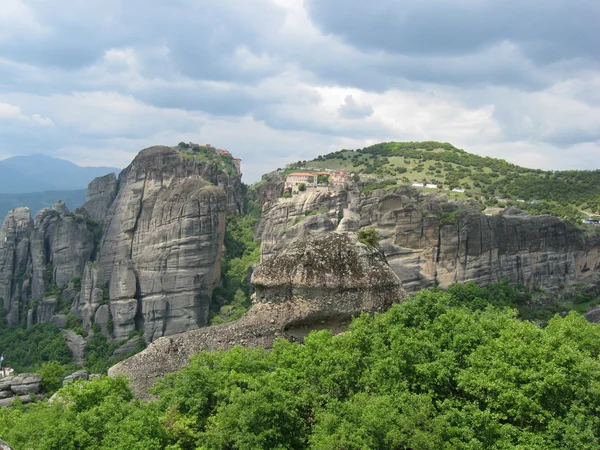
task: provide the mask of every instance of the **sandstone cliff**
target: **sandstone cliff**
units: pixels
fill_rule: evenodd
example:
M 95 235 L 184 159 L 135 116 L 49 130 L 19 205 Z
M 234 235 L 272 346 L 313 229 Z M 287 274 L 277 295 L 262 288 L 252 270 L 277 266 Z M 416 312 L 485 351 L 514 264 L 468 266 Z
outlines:
M 50 209 L 40 211 L 33 222 L 28 209 L 19 208 L 8 215 L 0 232 L 0 290 L 9 324 L 55 321 L 58 310 L 66 308 L 82 319 L 83 325 L 88 331 L 95 322 L 107 337 L 117 340 L 126 339 L 132 331 L 143 330 L 146 341 L 206 325 L 212 292 L 219 282 L 226 214 L 239 212 L 243 204 L 240 173 L 228 154 L 223 156 L 206 147 L 202 153 L 188 145 L 181 148 L 158 146 L 143 150 L 117 178 L 112 174 L 93 180 L 88 189 L 87 202 L 72 215 L 62 202 Z
M 88 223 L 85 218 L 70 214 L 63 203 L 58 203 L 51 209 L 44 209 L 38 213 L 33 222 L 28 208 L 19 208 L 10 212 L 6 218 L 0 231 L 0 295 L 4 300 L 3 304 L 8 324 L 13 325 L 26 321 L 28 309 L 33 305 L 32 315 L 45 318 L 52 317 L 56 303 L 56 297 L 52 298 L 49 291 L 50 286 L 65 286 L 71 279 L 81 277 L 82 272 L 94 249 L 93 224 Z
M 257 231 L 262 242 L 261 253 L 264 262 L 299 237 L 338 230 L 354 231 L 367 226 L 376 226 L 382 238 L 381 243 L 388 262 L 410 293 L 433 285 L 446 287 L 455 282 L 473 281 L 482 285 L 500 280 L 551 289 L 557 286 L 579 283 L 596 283 L 600 272 L 600 233 L 594 228 L 583 229 L 553 216 L 532 216 L 515 208 L 509 209 L 498 215 L 488 216 L 468 204 L 451 201 L 436 195 L 425 195 L 408 186 L 385 191 L 381 190 L 366 195 L 354 190 L 338 192 L 313 191 L 266 203 Z
M 252 280 L 256 288 L 256 294 L 252 308 L 243 318 L 235 322 L 206 328 L 159 339 L 154 342 L 144 351 L 112 367 L 109 371 L 109 376 L 123 374 L 131 378 L 134 390 L 139 396 L 147 397 L 149 388 L 165 374 L 179 369 L 187 363 L 190 356 L 202 350 L 226 349 L 238 345 L 271 347 L 276 338 L 296 339 L 304 337 L 311 329 L 325 328 L 341 331 L 346 329 L 351 317 L 362 312 L 374 312 L 386 310 L 393 302 L 402 301 L 406 295 L 400 281 L 387 264 L 381 250 L 359 243 L 355 235 L 351 233 L 333 233 L 298 240 L 267 262 L 259 265 L 253 273 Z

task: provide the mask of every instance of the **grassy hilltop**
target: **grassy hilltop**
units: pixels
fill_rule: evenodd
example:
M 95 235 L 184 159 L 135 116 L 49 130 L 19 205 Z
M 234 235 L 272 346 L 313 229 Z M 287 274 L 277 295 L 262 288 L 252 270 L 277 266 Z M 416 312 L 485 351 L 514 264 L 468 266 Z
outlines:
M 525 201 L 517 204 L 533 213 L 549 213 L 572 219 L 582 215 L 580 211 L 596 214 L 600 211 L 600 170 L 588 171 L 577 170 L 561 171 L 547 171 L 525 168 L 500 159 L 471 154 L 448 143 L 430 142 L 387 142 L 355 150 L 340 150 L 309 161 L 299 161 L 289 165 L 286 169 L 293 170 L 303 168 L 326 169 L 343 169 L 356 174 L 366 183 L 365 190 L 415 182 L 435 184 L 439 187 L 464 189 L 465 193 L 449 192 L 450 197 L 481 197 L 482 202 L 491 206 L 504 206 L 510 202 Z

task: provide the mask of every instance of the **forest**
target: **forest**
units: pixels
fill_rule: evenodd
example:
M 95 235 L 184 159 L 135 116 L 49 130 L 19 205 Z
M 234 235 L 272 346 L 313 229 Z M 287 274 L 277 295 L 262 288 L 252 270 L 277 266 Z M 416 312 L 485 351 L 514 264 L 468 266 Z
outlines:
M 423 290 L 382 314 L 355 317 L 348 332 L 334 336 L 326 331 L 312 332 L 302 343 L 279 340 L 272 350 L 242 348 L 194 355 L 187 367 L 164 378 L 153 390 L 158 399 L 145 403 L 135 399 L 125 379 L 107 378 L 62 387 L 52 400 L 0 409 L 0 436 L 17 450 L 30 448 L 43 449 L 365 449 L 378 448 L 401 449 L 537 449 L 597 449 L 600 436 L 600 328 L 575 312 L 555 316 L 542 324 L 519 318 L 518 306 L 527 303 L 527 292 L 501 284 L 482 288 L 470 283 L 452 286 L 446 291 L 438 289 Z

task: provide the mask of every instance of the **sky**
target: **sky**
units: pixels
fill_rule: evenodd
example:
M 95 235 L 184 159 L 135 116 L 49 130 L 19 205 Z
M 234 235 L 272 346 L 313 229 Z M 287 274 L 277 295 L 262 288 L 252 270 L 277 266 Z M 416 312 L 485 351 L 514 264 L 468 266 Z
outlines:
M 176 145 L 179 141 L 213 144 L 241 157 L 245 183 L 257 181 L 262 174 L 295 161 L 346 148 L 354 149 L 384 141 L 442 140 L 472 153 L 502 158 L 527 167 L 547 169 L 600 169 L 600 0 L 431 0 L 425 1 L 365 0 L 0 0 L 0 158 L 41 152 L 80 164 L 125 167 L 141 149 L 154 145 Z

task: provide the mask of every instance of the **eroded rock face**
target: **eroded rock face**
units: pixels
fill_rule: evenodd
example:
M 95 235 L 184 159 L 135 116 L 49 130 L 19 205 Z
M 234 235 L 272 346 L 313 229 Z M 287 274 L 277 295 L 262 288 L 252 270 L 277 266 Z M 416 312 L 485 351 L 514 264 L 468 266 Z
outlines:
M 270 319 L 281 323 L 286 326 L 340 318 L 344 319 L 364 311 L 373 312 L 384 311 L 395 301 L 400 302 L 406 295 L 400 281 L 388 265 L 381 249 L 360 243 L 355 234 L 335 232 L 297 240 L 293 242 L 285 249 L 259 265 L 253 273 L 252 277 L 257 305 L 264 304 L 294 304 L 295 308 L 286 307 L 284 316 L 273 315 Z
M 341 210 L 343 216 L 334 228 L 335 231 L 354 231 L 367 226 L 375 226 L 382 237 L 381 242 L 388 263 L 401 279 L 406 290 L 412 292 L 435 285 L 446 287 L 455 282 L 473 281 L 481 285 L 501 280 L 546 288 L 579 283 L 596 283 L 600 267 L 600 233 L 593 231 L 587 233 L 569 223 L 552 216 L 532 216 L 515 208 L 509 209 L 499 215 L 487 216 L 463 203 L 452 202 L 437 196 L 423 195 L 409 186 L 365 195 L 355 191 L 333 194 L 334 198 L 317 197 L 313 194 L 302 194 L 265 205 L 259 228 L 262 258 L 265 262 L 278 250 L 287 246 L 299 236 L 310 234 L 314 223 L 305 219 L 295 223 L 308 210 L 324 210 L 328 221 L 335 224 L 334 209 Z M 321 225 L 318 232 L 328 232 L 330 227 Z
M 206 325 L 212 292 L 219 282 L 226 213 L 240 212 L 242 204 L 240 173 L 194 156 L 193 152 L 183 153 L 176 148 L 158 146 L 143 150 L 117 179 L 113 174 L 95 179 L 89 186 L 86 204 L 72 215 L 63 202 L 38 212 L 33 223 L 28 209 L 22 208 L 11 212 L 6 218 L 0 237 L 0 294 L 4 299 L 9 324 L 26 323 L 30 325 L 43 321 L 54 321 L 59 299 L 61 307 L 71 304 L 70 312 L 80 317 L 85 328 L 90 330 L 95 321 L 107 338 L 119 340 L 127 338 L 132 331 L 144 330 L 146 341 Z M 38 307 L 29 306 L 33 300 Z M 54 299 L 46 298 L 50 292 Z
M 51 283 L 61 286 L 67 284 L 71 279 L 80 277 L 86 263 L 91 257 L 94 245 L 92 234 L 85 219 L 70 214 L 64 203 L 60 202 L 51 208 L 40 211 L 33 222 L 28 208 L 19 208 L 9 213 L 0 232 L 0 294 L 4 299 L 4 307 L 7 314 L 8 325 L 14 325 L 27 320 L 28 310 L 27 306 L 31 300 L 42 300 Z M 47 305 L 40 305 L 37 311 L 31 312 L 31 319 L 35 322 L 36 313 L 44 321 L 50 321 L 53 310 L 47 315 L 51 308 Z
M 110 279 L 110 306 L 114 327 L 114 336 L 118 339 L 126 338 L 130 331 L 144 328 L 146 340 L 151 341 L 158 337 L 197 328 L 207 323 L 210 297 L 219 280 L 226 211 L 232 207 L 228 194 L 230 187 L 218 188 L 206 180 L 220 181 L 220 176 L 212 172 L 217 169 L 211 165 L 202 166 L 193 161 L 186 161 L 176 150 L 166 147 L 153 147 L 142 152 L 121 175 L 118 193 L 106 219 L 106 228 L 99 254 L 104 279 Z
M 31 231 L 33 227 L 29 208 L 18 208 L 9 212 L 4 221 L 0 233 L 0 296 L 5 300 L 3 305 L 7 322 L 10 326 L 18 324 L 21 318 L 18 303 L 21 296 L 27 294 L 22 288 L 22 283 L 26 275 L 31 269 L 29 262 L 30 242 Z
M 105 284 L 102 277 L 103 273 L 98 264 L 89 262 L 84 268 L 81 283 L 81 292 L 76 296 L 71 308 L 71 312 L 81 318 L 83 323 L 83 327 L 87 329 L 91 328 L 91 323 L 95 313 L 98 308 L 104 300 L 104 294 Z
M 12 377 L 10 388 L 14 394 L 19 396 L 24 395 L 36 394 L 40 391 L 41 376 L 38 374 L 29 373 L 25 373 Z
M 364 245 L 351 233 L 331 233 L 297 240 L 287 248 L 257 267 L 252 276 L 256 291 L 256 298 L 250 311 L 238 321 L 223 325 L 210 327 L 156 340 L 144 351 L 112 367 L 108 375 L 124 374 L 133 379 L 132 386 L 140 397 L 148 397 L 147 389 L 165 374 L 179 369 L 187 364 L 189 356 L 202 350 L 228 349 L 235 345 L 271 347 L 276 338 L 300 339 L 313 329 L 324 328 L 340 331 L 345 330 L 352 316 L 365 312 L 384 311 L 394 302 L 402 301 L 406 295 L 400 281 L 387 264 L 380 249 Z
M 108 175 L 94 179 L 88 186 L 86 198 L 86 202 L 82 207 L 91 218 L 98 220 L 104 220 L 117 193 L 117 179 L 114 173 L 107 174 Z

